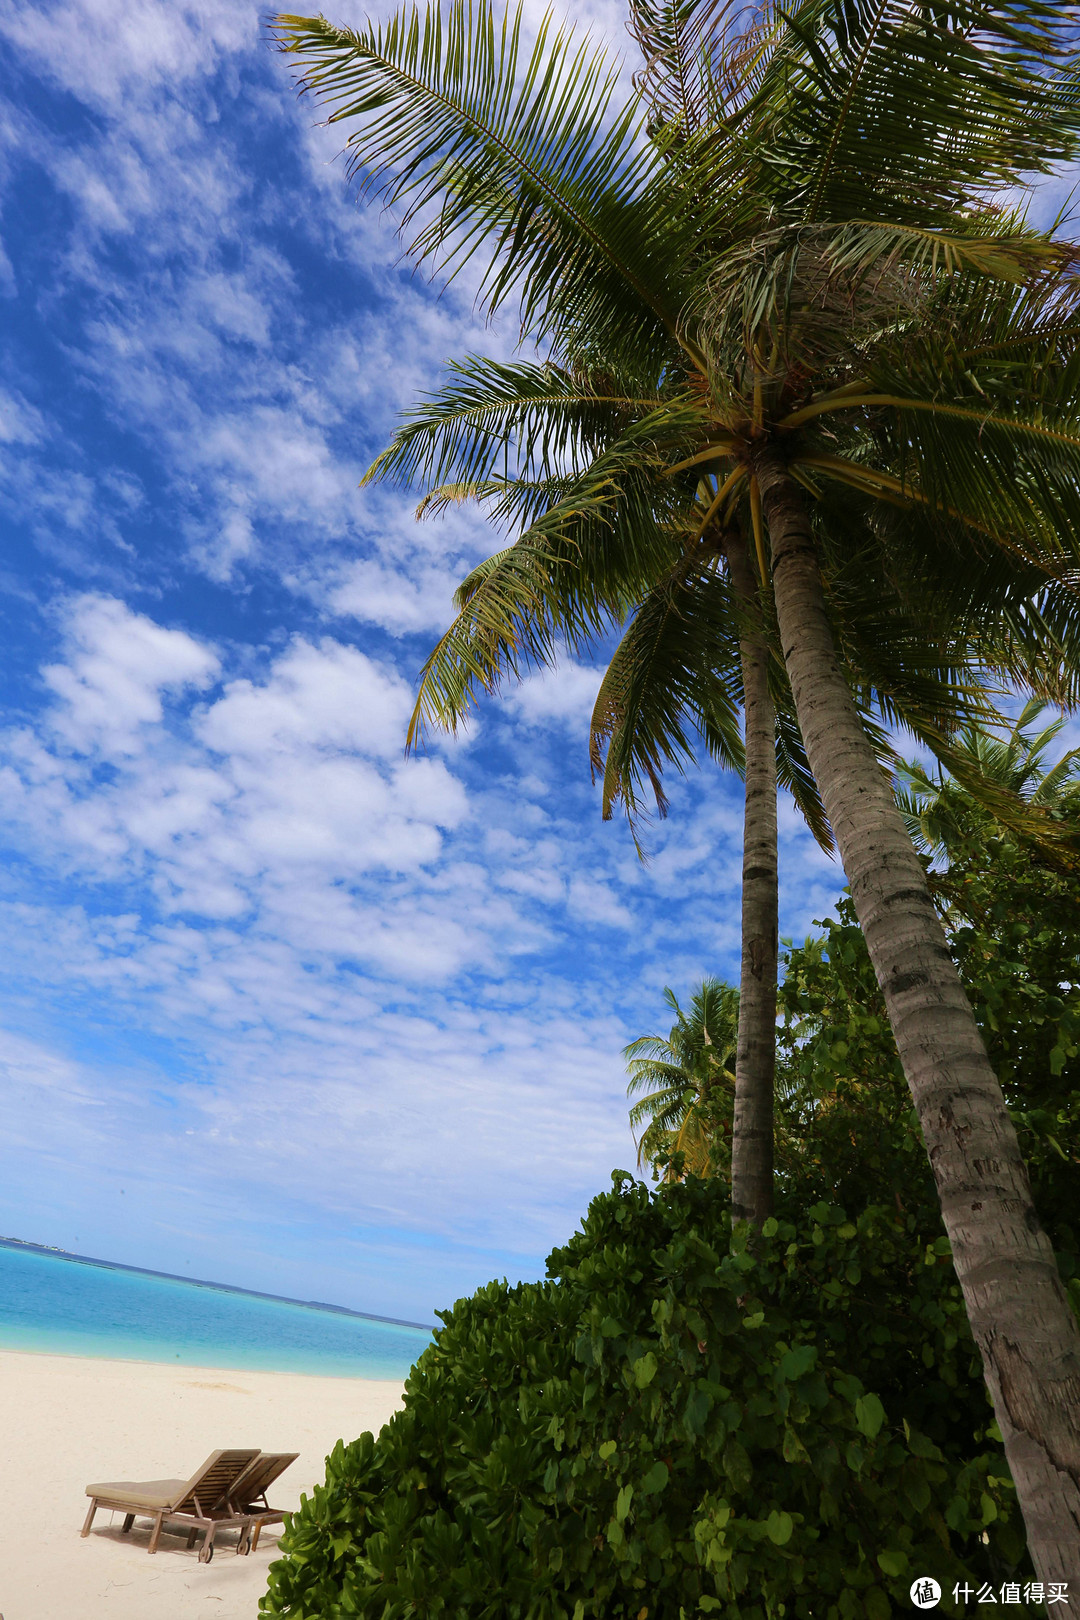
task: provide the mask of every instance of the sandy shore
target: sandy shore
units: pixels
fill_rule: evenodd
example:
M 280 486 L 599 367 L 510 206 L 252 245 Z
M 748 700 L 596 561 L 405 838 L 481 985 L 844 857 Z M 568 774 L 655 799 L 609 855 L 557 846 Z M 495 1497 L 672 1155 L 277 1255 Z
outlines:
M 277 1553 L 273 1530 L 265 1534 L 255 1554 L 236 1557 L 231 1536 L 224 1538 L 211 1563 L 203 1566 L 181 1536 L 163 1536 L 157 1554 L 148 1557 L 148 1522 L 139 1520 L 128 1537 L 120 1534 L 121 1517 L 99 1512 L 89 1538 L 80 1539 L 88 1481 L 186 1476 L 214 1449 L 238 1446 L 301 1453 L 272 1491 L 273 1505 L 292 1510 L 324 1475 L 324 1457 L 338 1439 L 378 1430 L 400 1403 L 400 1383 L 86 1359 L 0 1351 L 0 1615 L 5 1620 L 255 1620 L 268 1566 Z

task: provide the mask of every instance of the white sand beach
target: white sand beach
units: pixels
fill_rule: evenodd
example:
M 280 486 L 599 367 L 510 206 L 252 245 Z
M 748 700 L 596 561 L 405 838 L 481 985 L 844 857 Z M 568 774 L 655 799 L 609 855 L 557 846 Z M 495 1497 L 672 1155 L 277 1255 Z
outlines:
M 81 1539 L 88 1482 L 188 1476 L 214 1448 L 248 1447 L 301 1453 L 271 1492 L 272 1505 L 292 1510 L 324 1475 L 324 1457 L 338 1439 L 378 1430 L 400 1403 L 402 1385 L 396 1382 L 198 1368 L 0 1351 L 0 1614 L 4 1620 L 255 1620 L 268 1566 L 277 1553 L 274 1529 L 267 1531 L 253 1555 L 235 1556 L 233 1535 L 224 1535 L 212 1561 L 204 1566 L 182 1536 L 163 1534 L 157 1554 L 148 1556 L 148 1521 L 138 1521 L 129 1536 L 121 1533 L 122 1516 L 99 1512 L 89 1537 Z

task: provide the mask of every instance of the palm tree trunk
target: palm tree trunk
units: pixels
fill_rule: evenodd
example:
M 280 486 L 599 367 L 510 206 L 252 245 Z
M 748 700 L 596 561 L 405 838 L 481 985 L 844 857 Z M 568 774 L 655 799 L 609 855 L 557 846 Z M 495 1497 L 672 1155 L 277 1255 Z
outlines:
M 1080 1330 L 1066 1299 L 1048 1240 L 1040 1227 L 1013 1127 L 930 896 L 924 870 L 904 829 L 888 783 L 859 719 L 836 655 L 806 503 L 775 442 L 764 441 L 755 453 L 754 466 L 770 530 L 776 608 L 783 650 L 806 750 L 829 817 L 916 1108 L 937 1186 L 954 1262 L 1027 1528 L 1029 1549 L 1041 1580 L 1080 1584 Z
M 732 1217 L 760 1226 L 773 1210 L 774 1096 L 778 938 L 778 903 L 775 715 L 768 685 L 768 647 L 762 635 L 748 635 L 740 641 L 745 723 L 745 796 L 742 879 L 741 964 L 731 1176 Z M 744 535 L 731 529 L 723 536 L 730 580 L 749 621 L 760 624 L 760 601 Z

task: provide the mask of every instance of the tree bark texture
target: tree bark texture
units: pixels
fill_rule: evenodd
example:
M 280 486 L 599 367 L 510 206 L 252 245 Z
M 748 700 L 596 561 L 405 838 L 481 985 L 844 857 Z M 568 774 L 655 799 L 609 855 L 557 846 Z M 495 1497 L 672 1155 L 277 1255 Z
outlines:
M 768 685 L 769 650 L 762 634 L 741 639 L 740 652 L 744 701 L 745 791 L 741 915 L 741 965 L 731 1177 L 733 1218 L 760 1226 L 773 1210 L 774 1097 L 778 940 L 778 901 L 775 715 Z M 724 540 L 730 580 L 750 624 L 761 623 L 757 581 L 750 564 L 745 537 L 735 529 L 727 532 Z
M 775 600 L 783 650 L 806 750 L 830 820 L 921 1125 L 960 1284 L 1024 1517 L 1031 1555 L 1042 1581 L 1067 1581 L 1080 1591 L 1080 1330 L 1064 1293 L 1048 1239 L 1040 1227 L 1015 1132 L 930 896 L 923 867 L 905 831 L 888 782 L 864 730 L 836 655 L 806 503 L 777 443 L 765 440 L 755 452 L 754 465 L 770 532 Z

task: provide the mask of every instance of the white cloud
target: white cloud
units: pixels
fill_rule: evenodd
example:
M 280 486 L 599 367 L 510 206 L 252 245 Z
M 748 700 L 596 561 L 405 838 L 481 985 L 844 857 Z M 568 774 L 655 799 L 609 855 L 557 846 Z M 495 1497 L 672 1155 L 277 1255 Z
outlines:
M 326 166 L 341 142 L 337 131 L 311 130 L 312 103 L 295 103 L 285 65 L 256 47 L 264 19 L 246 3 L 137 0 L 117 26 L 104 0 L 60 0 L 8 18 L 7 37 L 43 73 L 98 111 L 93 123 L 59 141 L 20 109 L 11 126 L 12 150 L 42 165 L 74 214 L 55 279 L 78 298 L 82 328 L 70 346 L 73 361 L 113 413 L 151 448 L 172 483 L 189 561 L 220 585 L 267 570 L 335 615 L 356 617 L 400 635 L 442 626 L 456 582 L 491 542 L 472 516 L 415 530 L 411 505 L 356 490 L 361 474 L 409 403 L 436 384 L 445 357 L 475 349 L 508 355 L 514 344 L 477 319 L 467 281 L 443 294 L 402 270 L 392 228 L 378 209 L 353 207 L 339 165 Z M 38 510 L 41 542 L 91 573 L 101 565 L 87 541 L 96 528 L 116 544 L 121 533 L 101 509 L 98 465 L 55 473 L 28 461 L 18 497 Z M 328 265 L 345 271 L 346 314 L 319 307 L 267 229 L 279 213 Z M 285 173 L 270 187 L 250 173 L 244 116 L 277 142 Z M 234 71 L 244 73 L 239 122 L 236 115 Z M 129 259 L 122 274 L 116 269 L 116 247 Z
M 8 1030 L 0 1030 L 0 1076 L 10 1087 L 19 1091 L 29 1090 L 38 1102 L 44 1092 L 66 1104 L 70 1102 L 85 1105 L 100 1106 L 100 1101 L 75 1062 L 45 1045 L 28 1039 Z
M 551 671 L 530 673 L 508 693 L 511 707 L 529 724 L 543 726 L 555 721 L 565 724 L 573 730 L 586 733 L 604 674 L 603 669 L 583 666 L 568 659 Z
M 404 680 L 360 652 L 326 638 L 318 648 L 300 640 L 277 662 L 271 679 L 260 686 L 249 680 L 231 681 L 221 699 L 207 713 L 197 727 L 204 741 L 217 752 L 259 756 L 298 748 L 364 749 L 383 758 L 400 757 L 412 699 Z
M 111 0 L 45 0 L 31 7 L 9 13 L 2 30 L 9 41 L 33 56 L 40 69 L 66 90 L 92 105 L 112 111 L 133 93 L 142 95 L 161 86 L 175 87 L 204 75 L 221 54 L 257 46 L 259 12 L 243 0 L 178 0 L 166 5 L 157 0 L 130 0 L 119 12 Z
M 443 830 L 459 825 L 467 811 L 463 787 L 440 760 L 402 758 L 410 692 L 399 676 L 353 649 L 326 639 L 317 646 L 297 638 L 260 679 L 233 679 L 216 700 L 168 721 L 162 695 L 203 688 L 220 673 L 217 655 L 182 632 L 165 629 L 114 600 L 86 596 L 73 603 L 65 635 L 68 661 L 48 665 L 43 674 L 56 699 L 37 738 L 24 729 L 10 737 L 3 787 L 9 815 L 22 817 L 40 843 L 60 846 L 66 861 L 92 871 L 104 858 L 112 875 L 149 870 L 165 909 L 215 918 L 282 908 L 292 881 L 322 890 L 318 913 L 337 946 L 364 960 L 393 955 L 384 923 L 375 924 L 339 884 L 371 872 L 410 873 L 439 857 Z M 405 916 L 403 961 L 418 953 L 417 923 Z M 99 756 L 113 762 L 114 774 L 103 782 L 94 771 Z
M 510 1229 L 514 1246 L 534 1251 L 559 1238 L 613 1163 L 630 1159 L 618 1052 L 629 1033 L 611 1007 L 585 1009 L 597 989 L 578 983 L 577 954 L 593 938 L 637 943 L 634 888 L 620 884 L 610 860 L 620 847 L 596 822 L 588 846 L 555 830 L 562 790 L 548 803 L 544 776 L 526 776 L 472 798 L 444 758 L 404 760 L 400 749 L 412 693 L 393 669 L 332 639 L 296 639 L 252 673 L 231 679 L 206 645 L 100 596 L 73 600 L 62 631 L 66 659 L 48 666 L 53 701 L 36 722 L 6 736 L 0 786 L 4 825 L 41 869 L 71 873 L 87 903 L 0 901 L 1 935 L 18 943 L 18 974 L 47 997 L 74 988 L 161 1036 L 200 1050 L 198 1083 L 171 1078 L 166 1089 L 182 1103 L 183 1135 L 163 1116 L 141 1114 L 122 1128 L 143 1164 L 169 1163 L 171 1178 L 272 1174 L 275 1187 L 309 1205 L 464 1240 L 493 1241 Z M 120 1119 L 128 1083 L 102 1088 L 105 1113 Z M 539 963 L 555 950 L 559 972 Z
M 39 442 L 46 432 L 44 416 L 24 398 L 0 388 L 0 444 L 33 444 Z
M 14 298 L 18 291 L 15 274 L 14 267 L 2 240 L 0 240 L 0 297 L 9 298 Z
M 633 928 L 635 920 L 630 910 L 618 900 L 610 885 L 585 876 L 576 876 L 571 881 L 568 895 L 570 912 L 588 923 L 629 930 Z
M 374 559 L 366 559 L 347 566 L 340 581 L 327 592 L 324 599 L 327 609 L 335 615 L 377 625 L 397 635 L 418 631 L 440 632 L 448 626 L 454 616 L 453 593 L 461 579 L 456 571 L 435 568 L 424 562 L 412 574 Z
M 86 753 L 95 748 L 107 755 L 137 752 L 139 728 L 162 720 L 162 693 L 176 693 L 188 687 L 205 687 L 219 671 L 217 655 L 184 632 L 164 628 L 113 599 L 88 594 L 74 603 L 65 629 L 70 658 L 64 663 L 45 666 L 43 680 L 61 700 L 52 720 L 59 735 L 73 747 Z

